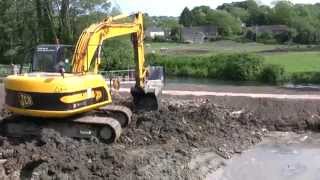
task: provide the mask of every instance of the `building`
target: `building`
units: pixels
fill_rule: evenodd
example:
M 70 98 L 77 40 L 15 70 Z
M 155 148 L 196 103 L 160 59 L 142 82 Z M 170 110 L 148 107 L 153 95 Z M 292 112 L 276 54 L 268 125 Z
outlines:
M 158 36 L 159 37 L 165 37 L 165 30 L 159 27 L 150 27 L 146 29 L 145 32 L 145 37 L 153 39 Z
M 181 32 L 182 40 L 182 41 L 190 43 L 202 43 L 211 39 L 214 39 L 218 37 L 218 29 L 216 26 L 212 26 L 212 25 L 210 26 L 202 26 L 186 27 L 182 28 Z

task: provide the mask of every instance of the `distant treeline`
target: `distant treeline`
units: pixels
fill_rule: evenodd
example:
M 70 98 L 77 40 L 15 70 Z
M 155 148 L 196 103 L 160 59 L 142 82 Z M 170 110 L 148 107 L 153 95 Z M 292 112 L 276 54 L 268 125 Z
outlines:
M 275 25 L 286 25 L 290 28 L 288 31 L 288 40 L 298 43 L 305 44 L 315 44 L 320 42 L 320 3 L 314 4 L 293 4 L 289 1 L 277 1 L 273 7 L 257 4 L 257 2 L 253 0 L 249 0 L 241 2 L 226 3 L 214 9 L 207 6 L 202 6 L 196 7 L 191 10 L 187 8 L 184 9 L 179 19 L 179 23 L 185 26 L 214 25 L 218 27 L 219 33 L 223 36 L 229 36 L 243 34 L 244 26 Z

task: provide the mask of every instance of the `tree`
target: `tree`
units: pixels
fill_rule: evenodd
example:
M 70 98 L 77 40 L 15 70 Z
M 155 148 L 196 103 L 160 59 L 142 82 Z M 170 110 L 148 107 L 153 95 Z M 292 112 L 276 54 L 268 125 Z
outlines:
M 214 25 L 218 27 L 219 33 L 220 34 L 226 36 L 227 36 L 240 33 L 242 29 L 241 28 L 241 24 L 240 20 L 234 17 L 227 12 L 225 11 L 217 10 L 213 10 L 215 11 L 211 11 L 208 15 L 207 20 L 210 25 Z
M 83 29 L 96 21 L 100 20 L 110 12 L 110 2 L 103 0 L 13 0 L 1 0 L 0 3 L 0 55 L 1 63 L 19 63 L 25 59 L 26 55 L 30 52 L 32 48 L 41 43 L 56 43 L 56 39 L 60 39 L 60 43 L 71 44 L 75 43 Z
M 185 7 L 183 11 L 180 16 L 179 20 L 179 24 L 181 24 L 187 27 L 189 27 L 193 25 L 193 16 L 191 12 L 188 7 Z
M 208 6 L 198 6 L 200 7 L 196 7 L 191 11 L 193 20 L 192 22 L 193 22 L 192 24 L 197 26 L 204 25 L 208 25 L 209 23 L 207 18 L 208 14 L 213 10 Z
M 73 43 L 72 42 L 72 33 L 71 29 L 70 12 L 70 1 L 68 0 L 62 0 L 61 2 L 60 17 L 59 15 L 60 21 L 60 25 L 59 30 L 60 36 L 63 41 L 62 43 L 67 44 Z
M 274 24 L 284 24 L 289 25 L 291 24 L 293 19 L 295 15 L 294 9 L 293 8 L 293 4 L 291 2 L 287 1 L 280 1 L 278 2 L 277 2 L 274 8 L 273 21 Z
M 230 7 L 228 10 L 228 12 L 236 18 L 238 18 L 243 22 L 248 22 L 248 21 L 250 17 L 250 15 L 248 11 L 243 8 L 237 7 Z
M 243 19 L 247 15 L 244 10 L 240 8 L 234 9 L 234 10 L 235 15 L 234 16 L 224 10 L 214 10 L 207 6 L 200 6 L 193 9 L 192 8 L 191 14 L 188 12 L 190 12 L 188 8 L 185 8 L 180 17 L 180 23 L 185 26 L 189 26 L 192 25 L 197 26 L 212 25 L 217 26 L 220 34 L 223 35 L 227 36 L 235 34 L 239 34 L 242 30 L 241 25 L 242 24 L 239 17 L 237 17 L 239 13 L 240 14 L 243 13 Z M 179 29 L 174 29 L 173 33 L 171 34 L 177 34 L 178 30 Z M 187 16 L 191 16 L 192 18 L 187 18 Z M 236 10 L 240 10 L 237 12 L 235 12 Z M 189 21 L 192 19 L 192 22 Z M 174 38 L 178 38 L 177 36 Z
M 53 7 L 50 0 L 36 0 L 35 3 L 37 16 L 37 20 L 39 29 L 38 30 L 40 38 L 38 39 L 39 43 L 55 43 L 58 38 L 56 31 L 55 24 L 54 26 L 53 11 Z
M 171 29 L 170 36 L 171 40 L 176 41 L 174 42 L 178 42 L 182 40 L 181 33 L 181 31 L 182 27 L 176 26 L 178 27 L 174 27 Z

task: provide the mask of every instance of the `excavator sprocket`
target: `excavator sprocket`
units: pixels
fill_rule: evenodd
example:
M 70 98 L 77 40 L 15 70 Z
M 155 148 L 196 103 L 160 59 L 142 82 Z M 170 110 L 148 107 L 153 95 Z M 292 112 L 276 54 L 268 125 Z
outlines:
M 14 115 L 3 120 L 0 125 L 1 133 L 6 136 L 13 137 L 21 138 L 32 137 L 40 137 L 42 134 L 51 129 L 59 133 L 63 136 L 79 139 L 87 139 L 96 138 L 105 143 L 112 143 L 116 141 L 120 136 L 122 132 L 122 127 L 126 127 L 131 121 L 132 114 L 131 110 L 125 107 L 119 106 L 113 106 L 109 107 L 107 106 L 95 111 L 78 116 L 61 119 L 45 119 L 29 117 L 19 116 Z

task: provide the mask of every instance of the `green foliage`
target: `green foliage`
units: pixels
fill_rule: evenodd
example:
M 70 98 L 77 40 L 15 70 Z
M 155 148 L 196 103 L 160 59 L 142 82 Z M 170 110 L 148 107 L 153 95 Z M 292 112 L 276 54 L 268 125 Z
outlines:
M 240 14 L 247 17 L 247 15 L 244 10 L 240 12 L 240 9 L 234 9 L 233 13 L 235 14 L 234 16 L 229 13 L 226 11 L 218 10 L 214 10 L 212 9 L 208 6 L 198 6 L 200 7 L 196 7 L 191 11 L 187 8 L 184 9 L 180 17 L 179 22 L 181 24 L 187 27 L 192 26 L 212 25 L 217 26 L 220 34 L 224 36 L 230 36 L 235 34 L 239 34 L 242 30 L 241 26 L 241 22 L 239 18 L 235 16 Z
M 193 19 L 192 24 L 193 26 L 206 25 L 210 24 L 210 22 L 207 18 L 209 13 L 215 10 L 213 10 L 208 6 L 198 6 L 191 10 L 192 16 L 192 21 Z
M 273 53 L 265 55 L 266 63 L 271 64 L 275 64 L 280 65 L 285 68 L 286 72 L 290 73 L 303 72 L 316 72 L 320 70 L 320 54 L 317 50 L 313 52 L 298 52 L 278 53 Z
M 216 8 L 220 10 L 226 11 L 231 14 L 235 17 L 238 18 L 248 26 L 265 25 L 286 25 L 290 28 L 288 34 L 274 34 L 277 41 L 281 43 L 288 42 L 292 42 L 303 44 L 311 44 L 320 43 L 320 8 L 319 4 L 293 4 L 289 1 L 285 0 L 276 1 L 273 7 L 263 5 L 259 6 L 254 0 L 247 0 L 247 1 L 228 3 L 226 3 Z M 246 34 L 251 40 L 255 40 L 252 35 L 252 31 Z
M 291 82 L 295 83 L 296 84 L 320 84 L 320 72 L 300 72 L 296 73 L 293 73 L 291 77 Z
M 258 42 L 268 44 L 272 44 L 277 42 L 273 34 L 272 33 L 268 33 L 267 32 L 259 34 L 256 40 Z
M 218 10 L 216 11 L 212 11 L 208 14 L 207 19 L 209 23 L 210 24 L 215 25 L 218 27 L 219 33 L 220 34 L 224 36 L 228 36 L 236 34 L 238 34 L 242 31 L 241 26 L 241 22 L 237 19 L 228 13 L 224 11 L 220 11 Z
M 272 64 L 268 64 L 264 66 L 260 74 L 259 81 L 264 83 L 275 84 L 279 84 L 283 83 L 287 81 L 286 73 L 285 72 L 284 67 L 283 67 L 279 65 Z
M 15 63 L 16 64 L 24 60 L 27 53 L 38 44 L 45 43 L 51 44 L 56 43 L 58 38 L 60 43 L 67 44 L 74 44 L 85 27 L 101 19 L 110 13 L 110 1 L 100 0 L 61 0 L 57 1 L 41 0 L 20 0 L 18 1 L 2 0 L 0 2 L 0 54 L 1 64 Z
M 241 53 L 243 54 L 224 54 L 208 57 L 197 57 L 183 56 L 185 57 L 177 56 L 164 56 L 153 54 L 148 54 L 147 57 L 149 64 L 156 65 L 160 65 L 165 67 L 168 75 L 179 76 L 185 76 L 202 77 L 220 79 L 224 80 L 243 81 L 250 81 L 257 80 L 261 71 L 263 67 L 263 57 L 251 54 Z
M 289 25 L 291 24 L 293 19 L 291 18 L 295 16 L 295 12 L 293 8 L 293 4 L 291 2 L 283 0 L 284 1 L 278 1 L 275 6 L 273 10 L 274 11 L 272 17 L 273 23 L 276 24 L 284 24 Z
M 247 0 L 247 1 L 228 3 L 226 3 L 221 6 L 220 5 L 217 9 L 226 11 L 238 18 L 240 18 L 240 20 L 248 25 L 263 25 L 270 24 L 270 17 L 272 13 L 272 12 L 271 8 L 267 6 L 260 6 L 253 0 Z
M 261 56 L 244 53 L 239 53 L 237 54 L 222 54 L 208 57 L 206 56 L 175 56 L 152 54 L 147 54 L 147 63 L 153 65 L 160 65 L 165 67 L 167 75 L 172 76 L 194 77 L 201 78 L 210 78 L 220 80 L 243 81 L 256 81 L 269 84 L 282 84 L 286 82 L 320 84 L 320 72 L 315 71 L 305 72 L 293 72 L 284 65 L 282 64 L 275 64 L 268 62 L 270 60 L 266 60 Z
M 173 40 L 175 42 L 181 42 L 182 37 L 181 36 L 181 27 L 175 27 L 171 29 L 170 36 L 171 40 Z
M 230 7 L 227 11 L 233 16 L 236 18 L 238 18 L 243 22 L 247 22 L 249 20 L 250 16 L 249 12 L 246 10 L 242 8 L 238 7 Z
M 121 37 L 119 38 L 114 38 L 107 41 L 103 44 L 102 52 L 103 52 L 102 58 L 101 61 L 100 69 L 105 71 L 114 70 L 119 70 L 131 68 L 134 66 L 134 57 L 133 48 L 129 37 Z
M 179 19 L 175 17 L 161 16 L 149 16 L 148 14 L 144 14 L 144 28 L 147 29 L 149 27 L 153 26 L 158 27 L 162 27 L 160 28 L 171 30 L 169 29 L 175 28 L 180 26 L 178 20 Z
M 192 25 L 193 23 L 193 16 L 191 12 L 188 7 L 185 7 L 183 11 L 180 16 L 179 21 L 179 23 L 185 26 L 186 27 L 188 27 Z
M 23 54 L 27 52 L 36 42 L 37 33 L 37 25 L 33 19 L 36 19 L 35 8 L 34 3 L 29 1 L 24 0 L 18 1 L 2 0 L 0 3 L 0 57 L 1 61 L 0 63 L 4 64 L 15 63 L 19 63 L 23 58 Z
M 153 40 L 153 42 L 166 42 L 167 41 L 165 37 L 161 36 L 155 36 Z
M 256 80 L 257 77 L 260 73 L 263 66 L 263 58 L 259 56 L 250 54 L 232 54 L 230 55 L 218 55 L 216 61 L 218 62 L 217 64 L 220 69 L 217 69 L 217 74 L 219 79 L 231 80 L 236 81 L 249 81 Z

